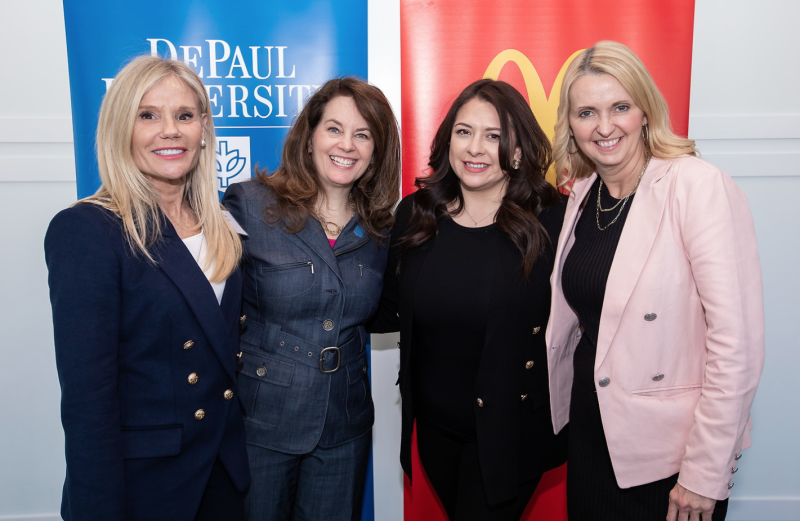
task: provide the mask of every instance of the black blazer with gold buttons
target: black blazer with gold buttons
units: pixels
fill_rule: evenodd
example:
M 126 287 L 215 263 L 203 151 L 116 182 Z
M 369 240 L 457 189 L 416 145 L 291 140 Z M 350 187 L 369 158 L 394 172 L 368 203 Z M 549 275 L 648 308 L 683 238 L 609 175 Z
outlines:
M 550 236 L 552 247 L 539 259 L 526 285 L 520 278 L 521 254 L 509 239 L 498 251 L 493 275 L 485 344 L 476 385 L 474 406 L 479 457 L 487 499 L 492 504 L 516 498 L 519 483 L 538 477 L 545 471 L 563 463 L 566 455 L 563 436 L 554 436 L 550 414 L 545 333 L 550 307 L 550 276 L 553 264 L 553 253 L 563 221 L 565 205 L 560 204 L 542 212 L 539 218 Z M 409 251 L 403 259 L 398 275 L 398 243 L 409 223 L 414 199 L 413 193 L 402 200 L 398 208 L 392 233 L 381 304 L 377 315 L 368 325 L 368 331 L 375 333 L 400 331 L 400 370 L 398 379 L 402 400 L 402 425 L 401 462 L 406 474 L 411 478 L 411 437 L 414 419 L 411 370 L 414 353 L 412 307 L 415 284 L 434 239 Z M 521 304 L 523 292 L 534 291 L 541 295 L 533 309 Z
M 156 264 L 132 253 L 123 235 L 120 220 L 109 211 L 85 202 L 61 212 L 51 222 L 44 242 L 53 315 L 57 367 L 62 393 L 61 406 L 67 469 L 62 499 L 62 517 L 66 520 L 194 520 L 213 465 L 218 457 L 241 492 L 247 489 L 250 480 L 243 425 L 235 378 L 241 303 L 241 275 L 238 270 L 227 280 L 221 304 L 199 266 L 166 219 L 163 234 L 152 248 Z

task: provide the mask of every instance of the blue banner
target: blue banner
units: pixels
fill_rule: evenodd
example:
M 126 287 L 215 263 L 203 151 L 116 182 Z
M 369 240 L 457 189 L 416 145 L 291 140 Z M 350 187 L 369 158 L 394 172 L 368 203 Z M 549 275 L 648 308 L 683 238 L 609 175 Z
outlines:
M 199 74 L 209 92 L 217 138 L 219 191 L 223 192 L 230 183 L 250 178 L 254 165 L 273 170 L 279 165 L 282 139 L 310 93 L 330 78 L 345 75 L 367 76 L 367 0 L 290 0 L 286 1 L 242 0 L 227 2 L 192 0 L 117 2 L 94 0 L 64 0 L 76 162 L 78 198 L 94 194 L 100 184 L 94 147 L 97 120 L 102 97 L 116 74 L 131 58 L 144 54 L 157 54 L 186 62 Z
M 186 62 L 199 74 L 209 94 L 217 139 L 217 171 L 220 195 L 232 183 L 250 178 L 255 165 L 273 171 L 279 164 L 283 138 L 309 95 L 328 79 L 352 74 L 367 79 L 367 0 L 238 0 L 234 1 L 192 0 L 113 2 L 106 0 L 64 0 L 64 7 L 72 107 L 78 198 L 92 195 L 100 186 L 95 149 L 95 135 L 102 98 L 117 72 L 131 59 L 142 54 L 156 54 Z M 371 458 L 362 519 L 366 521 L 375 519 Z

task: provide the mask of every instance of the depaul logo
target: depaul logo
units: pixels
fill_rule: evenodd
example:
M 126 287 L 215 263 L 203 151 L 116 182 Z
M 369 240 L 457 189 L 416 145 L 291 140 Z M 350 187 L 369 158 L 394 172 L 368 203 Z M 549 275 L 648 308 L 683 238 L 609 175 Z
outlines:
M 250 178 L 251 163 L 250 158 L 250 138 L 247 136 L 243 136 L 229 137 L 217 137 L 216 160 L 216 166 L 218 182 L 218 190 L 223 193 L 231 183 L 243 181 Z

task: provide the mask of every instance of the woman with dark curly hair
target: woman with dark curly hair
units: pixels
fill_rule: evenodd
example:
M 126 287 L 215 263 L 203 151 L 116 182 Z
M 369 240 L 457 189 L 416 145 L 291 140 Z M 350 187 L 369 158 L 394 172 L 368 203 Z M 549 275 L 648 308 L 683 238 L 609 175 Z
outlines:
M 424 468 L 450 519 L 519 519 L 543 472 L 564 461 L 550 420 L 545 329 L 548 320 L 553 254 L 564 212 L 559 193 L 544 178 L 551 161 L 551 146 L 521 94 L 504 82 L 485 79 L 471 84 L 454 101 L 436 134 L 431 149 L 430 176 L 416 179 L 417 192 L 405 198 L 398 209 L 392 236 L 380 312 L 368 327 L 376 332 L 401 331 L 400 386 L 403 410 L 401 461 L 407 475 L 411 476 L 411 433 L 416 419 L 419 453 Z

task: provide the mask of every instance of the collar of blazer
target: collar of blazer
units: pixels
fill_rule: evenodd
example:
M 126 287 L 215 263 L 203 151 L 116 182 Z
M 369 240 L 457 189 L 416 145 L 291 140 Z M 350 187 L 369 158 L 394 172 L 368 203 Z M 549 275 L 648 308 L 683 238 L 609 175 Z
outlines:
M 662 219 L 669 190 L 670 178 L 665 177 L 673 164 L 674 160 L 653 157 L 642 179 L 632 203 L 617 247 L 615 256 L 609 273 L 598 336 L 595 369 L 600 367 L 618 330 L 622 316 L 648 258 Z M 581 213 L 580 205 L 588 193 L 597 176 L 596 172 L 588 178 L 575 183 L 567 205 L 562 235 L 555 261 L 558 275 L 557 282 L 560 287 L 563 264 L 574 241 L 574 228 Z
M 343 283 L 342 276 L 336 257 L 340 255 L 361 247 L 370 240 L 366 232 L 357 225 L 357 219 L 351 219 L 341 232 L 336 241 L 334 248 L 332 248 L 320 223 L 314 218 L 309 216 L 302 230 L 294 234 L 285 231 L 278 225 L 272 227 L 286 236 L 301 247 L 305 246 L 313 251 L 333 272 Z M 361 236 L 355 233 L 360 230 Z
M 188 304 L 229 376 L 235 380 L 235 364 L 232 363 L 234 354 L 229 347 L 230 332 L 226 324 L 239 324 L 235 317 L 238 313 L 240 305 L 240 281 L 241 275 L 238 269 L 227 280 L 221 304 L 217 302 L 214 292 L 205 275 L 170 223 L 167 221 L 163 229 L 162 240 L 157 242 L 152 249 L 159 267 L 169 277 L 184 296 Z

